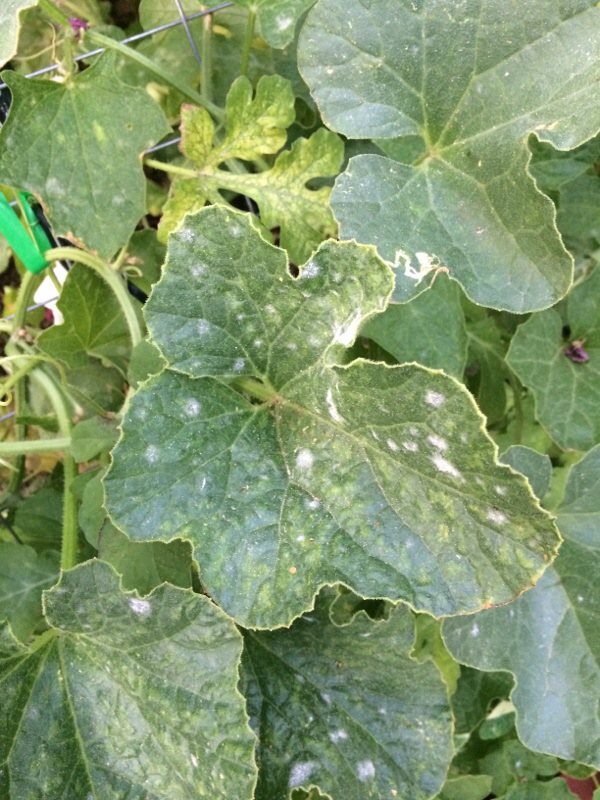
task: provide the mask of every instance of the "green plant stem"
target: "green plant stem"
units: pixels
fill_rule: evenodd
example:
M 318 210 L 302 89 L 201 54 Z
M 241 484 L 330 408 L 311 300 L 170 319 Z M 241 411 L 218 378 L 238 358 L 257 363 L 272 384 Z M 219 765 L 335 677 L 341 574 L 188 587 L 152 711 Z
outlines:
M 68 27 L 70 26 L 68 15 L 64 12 L 50 0 L 38 0 L 38 7 L 42 10 L 52 19 L 61 26 Z
M 86 31 L 86 41 L 96 46 L 114 50 L 132 60 L 136 61 L 165 82 L 169 84 L 194 103 L 203 107 L 219 122 L 224 119 L 224 111 L 219 107 L 203 96 L 180 81 L 174 74 L 160 66 L 134 49 L 114 40 L 95 31 Z
M 150 167 L 164 172 L 189 178 L 194 178 L 198 177 L 198 173 L 194 170 L 186 168 L 149 158 L 144 158 L 144 164 Z
M 263 383 L 248 377 L 241 377 L 233 380 L 231 384 L 232 388 L 238 391 L 249 395 L 258 400 L 266 402 L 272 399 L 276 393 L 275 389 L 268 383 Z
M 26 272 L 23 276 L 15 307 L 14 317 L 12 325 L 12 337 L 24 326 L 28 307 L 37 279 L 32 273 Z M 11 475 L 6 490 L 6 495 L 16 494 L 19 490 L 23 480 L 25 469 L 25 453 L 16 453 L 15 471 Z M 15 383 L 13 391 L 13 406 L 17 420 L 22 413 L 26 397 L 25 385 L 21 380 Z M 14 427 L 15 436 L 17 440 L 24 440 L 27 434 L 26 425 L 16 421 Z M 9 340 L 5 348 L 6 355 L 17 355 L 15 343 Z
M 61 554 L 61 569 L 66 570 L 71 569 L 77 562 L 78 534 L 77 501 L 71 490 L 71 485 L 77 474 L 77 465 L 70 451 L 71 435 L 72 426 L 66 399 L 56 381 L 44 369 L 40 368 L 32 373 L 32 378 L 41 388 L 49 400 L 56 415 L 62 437 L 47 442 L 54 445 L 56 449 L 64 449 L 63 464 L 64 483 L 62 541 Z M 61 448 L 57 446 L 59 441 L 64 443 Z
M 120 305 L 126 320 L 133 347 L 142 340 L 143 335 L 138 316 L 129 296 L 125 283 L 120 276 L 107 263 L 90 253 L 72 247 L 60 247 L 49 250 L 45 254 L 46 260 L 55 261 L 69 260 L 83 264 L 95 270 L 109 285 L 113 291 Z
M 252 10 L 248 10 L 247 22 L 243 47 L 240 71 L 240 75 L 246 76 L 248 68 L 250 54 L 252 47 L 256 17 L 256 13 Z
M 212 14 L 207 14 L 203 19 L 201 46 L 201 83 L 200 90 L 205 103 L 212 104 L 211 100 L 212 96 Z M 201 6 L 203 11 L 205 6 Z
M 51 439 L 29 440 L 17 440 L 4 442 L 0 442 L 0 458 L 16 455 L 26 455 L 30 453 L 39 453 L 61 451 L 68 451 L 71 445 L 71 436 L 67 437 L 56 437 Z

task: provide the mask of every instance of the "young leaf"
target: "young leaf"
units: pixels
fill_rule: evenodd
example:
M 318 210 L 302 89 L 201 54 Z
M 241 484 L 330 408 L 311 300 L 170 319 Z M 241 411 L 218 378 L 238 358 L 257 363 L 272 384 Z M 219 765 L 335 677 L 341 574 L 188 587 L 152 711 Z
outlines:
M 343 159 L 343 144 L 339 137 L 327 130 L 319 129 L 309 140 L 297 139 L 290 150 L 281 152 L 272 168 L 256 174 L 225 172 L 219 165 L 232 158 L 251 160 L 262 154 L 276 153 L 286 142 L 286 129 L 294 120 L 294 96 L 289 82 L 278 76 L 264 76 L 259 82 L 253 100 L 250 82 L 244 78 L 238 78 L 229 91 L 227 98 L 227 134 L 221 143 L 214 143 L 214 126 L 207 112 L 202 108 L 188 107 L 183 112 L 182 152 L 197 168 L 197 178 L 180 177 L 175 179 L 160 227 L 160 236 L 163 242 L 185 213 L 200 209 L 208 199 L 220 201 L 219 189 L 226 189 L 252 197 L 259 204 L 262 220 L 266 227 L 280 227 L 280 240 L 295 263 L 303 263 L 324 238 L 337 232 L 329 206 L 330 188 L 309 189 L 306 184 L 313 179 L 337 174 Z
M 507 361 L 524 385 L 531 389 L 535 399 L 536 417 L 546 428 L 554 440 L 564 449 L 588 450 L 600 441 L 600 406 L 598 402 L 598 389 L 600 377 L 600 269 L 596 268 L 586 280 L 573 288 L 567 300 L 567 322 L 569 333 L 565 339 L 563 330 L 564 322 L 558 312 L 552 309 L 533 315 L 517 329 L 507 356 Z
M 435 615 L 450 614 L 508 600 L 536 580 L 558 543 L 551 519 L 537 506 L 524 480 L 495 463 L 494 450 L 468 392 L 451 378 L 415 365 L 392 367 L 361 361 L 339 368 L 333 362 L 353 341 L 363 320 L 384 308 L 392 288 L 392 274 L 368 246 L 326 241 L 295 279 L 290 276 L 285 252 L 265 242 L 246 215 L 212 206 L 190 217 L 171 238 L 164 273 L 147 305 L 147 322 L 170 367 L 144 384 L 130 400 L 112 467 L 106 477 L 107 507 L 116 525 L 136 540 L 185 538 L 192 542 L 204 585 L 217 602 L 239 621 L 252 628 L 284 625 L 311 606 L 313 596 L 323 584 L 342 582 L 364 597 L 403 599 Z
M 251 8 L 257 15 L 261 34 L 270 46 L 274 48 L 283 48 L 293 40 L 297 22 L 305 12 L 314 4 L 315 0 L 234 0 L 239 4 Z
M 527 22 L 524 26 L 522 8 L 506 4 L 457 3 L 449 0 L 428 4 L 379 0 L 366 4 L 357 0 L 320 0 L 309 14 L 299 41 L 299 66 L 328 126 L 352 138 L 422 137 L 424 154 L 410 166 L 372 155 L 355 157 L 334 188 L 332 203 L 343 237 L 376 244 L 384 258 L 393 262 L 400 248 L 412 256 L 419 250 L 438 257 L 474 301 L 483 305 L 521 312 L 549 307 L 565 294 L 571 282 L 571 261 L 555 228 L 553 203 L 539 192 L 527 172 L 529 154 L 526 143 L 529 132 L 563 150 L 575 147 L 596 134 L 600 125 L 597 91 L 600 15 L 593 2 L 582 0 L 565 5 L 556 0 L 535 0 L 527 6 Z M 398 268 L 395 300 L 407 300 L 419 290 L 414 281 Z
M 0 66 L 9 61 L 16 52 L 20 25 L 19 18 L 21 11 L 37 4 L 37 0 L 4 0 L 0 12 Z
M 101 412 L 118 410 L 122 406 L 126 370 L 131 348 L 131 340 L 128 327 L 117 299 L 97 272 L 82 265 L 76 265 L 69 272 L 57 305 L 66 318 L 62 325 L 52 327 L 40 334 L 37 343 L 42 352 L 62 362 L 67 368 L 67 378 L 69 385 L 82 399 Z
M 600 599 L 596 578 L 600 559 L 597 531 L 600 523 L 600 446 L 593 449 L 571 470 L 564 499 L 558 511 L 558 526 L 565 540 L 556 561 L 542 577 L 538 585 L 508 606 L 487 610 L 469 618 L 445 620 L 442 634 L 450 651 L 461 662 L 485 670 L 508 670 L 516 676 L 516 686 L 511 698 L 518 711 L 517 724 L 520 738 L 530 748 L 600 768 L 600 722 L 596 705 L 589 700 L 600 693 L 600 648 L 597 633 Z
M 248 633 L 245 638 L 243 665 L 244 694 L 248 697 L 250 717 L 259 741 L 258 759 L 260 766 L 256 800 L 287 800 L 291 788 L 316 786 L 330 797 L 407 797 L 424 800 L 439 791 L 453 754 L 451 717 L 445 686 L 433 664 L 418 664 L 409 657 L 414 631 L 412 614 L 404 607 L 395 608 L 387 621 L 375 622 L 361 611 L 349 625 L 339 629 L 328 619 L 328 604 L 319 598 L 314 612 L 296 621 L 288 631 Z
M 289 81 L 277 75 L 261 77 L 253 94 L 253 89 L 249 80 L 242 76 L 233 83 L 227 96 L 226 107 L 226 134 L 223 140 L 213 147 L 214 126 L 208 112 L 201 108 L 185 107 L 182 112 L 182 152 L 191 160 L 202 166 L 206 163 L 217 166 L 231 157 L 250 161 L 262 154 L 274 154 L 285 145 L 287 136 L 286 130 L 295 119 L 294 96 Z
M 145 598 L 123 592 L 111 566 L 95 560 L 64 574 L 59 584 L 45 596 L 46 616 L 54 630 L 29 650 L 4 635 L 0 647 L 0 685 L 2 692 L 0 758 L 4 766 L 0 776 L 0 794 L 19 800 L 38 794 L 46 798 L 65 796 L 84 798 L 90 796 L 195 800 L 199 797 L 251 799 L 255 781 L 254 738 L 248 726 L 244 702 L 236 687 L 242 640 L 234 625 L 205 597 L 163 584 Z
M 91 460 L 103 451 L 111 449 L 118 437 L 116 421 L 96 416 L 78 423 L 72 428 L 72 454 L 76 462 L 80 463 Z
M 30 546 L 12 542 L 0 542 L 0 620 L 8 620 L 15 637 L 25 642 L 42 620 L 42 609 L 41 605 L 42 591 L 55 583 L 58 578 L 60 561 L 60 554 L 52 549 L 38 555 Z
M 64 235 L 107 258 L 128 240 L 140 218 L 145 214 L 145 180 L 140 159 L 140 153 L 170 131 L 163 113 L 144 90 L 131 87 L 121 82 L 116 74 L 114 54 L 106 53 L 93 65 L 71 81 L 62 84 L 46 80 L 27 79 L 13 72 L 6 72 L 3 76 L 13 95 L 12 107 L 6 123 L 0 131 L 0 172 L 5 183 L 31 191 L 41 198 L 56 234 Z

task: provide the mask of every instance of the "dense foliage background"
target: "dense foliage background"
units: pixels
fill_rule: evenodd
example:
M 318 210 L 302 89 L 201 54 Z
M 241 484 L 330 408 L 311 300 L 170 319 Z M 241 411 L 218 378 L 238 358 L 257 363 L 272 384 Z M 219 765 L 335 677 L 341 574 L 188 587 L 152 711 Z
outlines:
M 31 206 L 40 203 L 55 238 L 41 248 L 49 268 L 35 275 L 25 254 L 0 237 L 4 289 L 0 533 L 0 798 L 304 800 L 368 798 L 562 800 L 594 789 L 600 762 L 600 592 L 595 578 L 600 557 L 600 97 L 600 11 L 591 0 L 535 0 L 526 4 L 463 0 L 251 0 L 202 5 L 195 0 L 6 0 L 0 10 L 3 124 L 0 131 L 1 230 L 33 224 Z

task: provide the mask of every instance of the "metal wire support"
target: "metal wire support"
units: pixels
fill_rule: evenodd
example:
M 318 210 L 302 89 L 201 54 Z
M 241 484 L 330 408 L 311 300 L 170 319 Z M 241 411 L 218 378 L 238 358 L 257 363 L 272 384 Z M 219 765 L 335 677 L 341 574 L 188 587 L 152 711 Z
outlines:
M 178 0 L 174 0 L 181 15 L 179 19 L 131 36 L 122 40 L 121 44 L 127 44 L 147 38 L 149 36 L 180 25 L 184 25 L 190 44 L 198 63 L 200 63 L 200 58 L 190 33 L 189 30 L 189 21 L 209 15 L 234 5 L 232 1 L 223 3 L 190 15 L 185 16 Z M 53 64 L 30 73 L 25 76 L 29 78 L 36 77 L 57 70 L 60 64 Z M 76 56 L 74 60 L 78 62 L 102 53 L 105 48 L 99 48 Z M 6 87 L 6 83 L 0 83 L 0 90 Z

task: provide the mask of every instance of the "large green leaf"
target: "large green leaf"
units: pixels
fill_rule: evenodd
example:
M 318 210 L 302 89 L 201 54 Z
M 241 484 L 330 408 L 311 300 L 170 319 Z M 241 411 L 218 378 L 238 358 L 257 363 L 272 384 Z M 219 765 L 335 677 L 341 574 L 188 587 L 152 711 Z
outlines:
M 42 591 L 53 585 L 58 578 L 60 555 L 57 551 L 49 550 L 39 555 L 29 546 L 12 542 L 0 542 L 0 619 L 8 621 L 14 634 L 22 641 L 26 641 L 28 637 L 42 621 L 42 609 L 41 605 Z
M 18 37 L 20 26 L 19 17 L 21 11 L 37 4 L 37 0 L 4 0 L 0 12 L 0 66 L 4 65 L 16 53 Z
M 254 738 L 248 726 L 243 699 L 236 688 L 242 640 L 234 625 L 205 597 L 164 585 L 145 598 L 122 592 L 116 575 L 108 565 L 95 560 L 64 574 L 59 584 L 46 595 L 46 615 L 54 629 L 28 649 L 4 635 L 0 644 L 0 684 L 3 700 L 0 712 L 0 795 L 16 800 L 37 797 L 158 799 L 251 798 L 255 781 Z
M 10 71 L 2 74 L 13 95 L 11 112 L 0 132 L 0 171 L 4 182 L 33 192 L 41 198 L 56 234 L 64 235 L 107 258 L 128 240 L 140 218 L 146 213 L 145 183 L 140 153 L 170 131 L 162 112 L 145 91 L 128 86 L 120 81 L 115 72 L 113 54 L 107 53 L 96 63 L 73 80 L 63 83 L 25 78 Z
M 539 508 L 524 480 L 495 462 L 494 451 L 469 394 L 450 377 L 412 364 L 393 368 L 360 360 L 346 367 L 331 366 L 353 341 L 362 321 L 385 307 L 392 285 L 391 273 L 370 248 L 352 243 L 325 242 L 295 279 L 289 273 L 285 253 L 264 241 L 248 216 L 211 206 L 186 220 L 171 238 L 164 272 L 147 305 L 148 325 L 170 368 L 145 383 L 130 400 L 111 469 L 105 480 L 108 510 L 116 525 L 136 540 L 185 538 L 192 542 L 205 587 L 226 611 L 251 628 L 287 624 L 311 605 L 314 594 L 325 583 L 343 582 L 363 596 L 405 600 L 436 615 L 455 613 L 510 599 L 534 582 L 552 556 L 557 543 L 552 522 Z
M 337 232 L 329 205 L 330 190 L 327 186 L 316 189 L 306 186 L 310 181 L 337 174 L 343 159 L 343 143 L 336 134 L 321 128 L 308 139 L 297 138 L 290 150 L 281 152 L 271 168 L 259 173 L 226 172 L 219 166 L 233 158 L 251 160 L 263 154 L 276 153 L 286 141 L 286 129 L 294 120 L 294 96 L 289 82 L 278 76 L 265 76 L 259 81 L 254 98 L 250 82 L 245 78 L 238 78 L 227 95 L 227 132 L 222 142 L 216 142 L 214 125 L 208 113 L 202 108 L 188 107 L 183 110 L 182 151 L 194 167 L 195 177 L 176 177 L 160 225 L 160 236 L 164 240 L 186 213 L 200 209 L 208 199 L 214 202 L 223 202 L 219 190 L 225 189 L 252 197 L 259 204 L 262 222 L 269 228 L 280 227 L 280 244 L 286 248 L 295 263 L 303 263 L 324 238 Z
M 530 132 L 561 149 L 571 149 L 597 133 L 600 123 L 597 82 L 600 75 L 600 12 L 592 0 L 535 0 L 527 4 L 527 23 L 520 5 L 473 0 L 428 0 L 416 3 L 409 0 L 320 0 L 308 15 L 299 43 L 299 65 L 328 126 L 352 138 L 420 137 L 422 154 L 411 166 L 373 155 L 355 157 L 334 188 L 332 203 L 343 237 L 376 244 L 384 257 L 393 262 L 401 249 L 414 259 L 418 251 L 437 256 L 478 304 L 520 312 L 548 307 L 566 293 L 571 281 L 571 261 L 556 231 L 552 201 L 540 194 L 526 170 L 529 156 L 526 140 Z M 402 259 L 397 274 L 396 300 L 407 300 L 420 289 L 404 272 Z
M 444 638 L 452 654 L 461 662 L 486 670 L 508 670 L 516 676 L 516 688 L 511 695 L 518 712 L 517 723 L 520 738 L 529 748 L 600 767 L 600 722 L 597 705 L 589 700 L 600 695 L 600 641 L 598 635 L 598 622 L 600 615 L 600 595 L 597 584 L 600 550 L 597 533 L 600 522 L 600 447 L 596 447 L 572 468 L 563 501 L 558 511 L 558 526 L 565 540 L 554 564 L 542 577 L 538 585 L 509 606 L 487 610 L 469 618 L 446 620 L 443 627 Z
M 516 332 L 507 356 L 507 361 L 524 385 L 531 389 L 535 400 L 536 416 L 557 443 L 564 449 L 587 450 L 600 442 L 600 269 L 596 268 L 589 277 L 570 292 L 566 307 L 567 327 L 558 311 L 551 309 L 531 316 Z M 575 361 L 568 351 L 573 342 L 579 343 L 590 359 L 583 363 Z
M 42 352 L 60 361 L 67 369 L 67 380 L 70 387 L 84 402 L 101 411 L 115 411 L 119 409 L 124 399 L 126 369 L 131 348 L 131 340 L 128 327 L 118 300 L 98 273 L 86 266 L 76 265 L 69 271 L 57 305 L 64 315 L 64 323 L 50 328 L 39 335 L 37 343 Z
M 467 355 L 467 333 L 460 299 L 461 295 L 458 285 L 441 275 L 430 291 L 423 294 L 408 304 L 390 305 L 383 314 L 377 316 L 367 323 L 361 333 L 376 342 L 401 362 L 415 361 L 425 366 L 442 369 L 449 374 L 461 379 L 464 371 Z
M 288 631 L 249 633 L 245 639 L 243 664 L 244 692 L 248 698 L 250 717 L 259 741 L 258 759 L 260 766 L 256 800 L 287 800 L 291 788 L 316 786 L 334 798 L 380 798 L 407 797 L 424 800 L 439 791 L 453 753 L 451 715 L 445 686 L 433 664 L 418 664 L 409 657 L 414 633 L 412 614 L 404 607 L 395 608 L 386 622 L 374 622 L 361 611 L 348 626 L 337 628 L 328 618 L 328 604 L 319 598 L 314 612 L 296 621 Z

